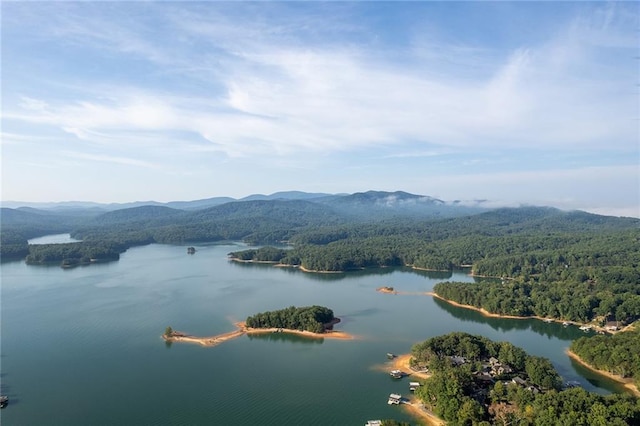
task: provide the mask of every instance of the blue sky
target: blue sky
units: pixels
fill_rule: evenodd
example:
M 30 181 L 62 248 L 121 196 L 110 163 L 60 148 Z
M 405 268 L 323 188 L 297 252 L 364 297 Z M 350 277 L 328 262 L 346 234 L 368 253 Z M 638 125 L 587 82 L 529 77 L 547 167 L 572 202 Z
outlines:
M 448 200 L 487 199 L 508 205 L 526 203 L 640 217 L 638 9 L 637 3 L 572 2 L 327 2 L 2 2 L 2 200 L 110 202 L 191 200 L 219 196 L 235 197 L 286 190 L 335 193 L 374 190 L 401 190 Z

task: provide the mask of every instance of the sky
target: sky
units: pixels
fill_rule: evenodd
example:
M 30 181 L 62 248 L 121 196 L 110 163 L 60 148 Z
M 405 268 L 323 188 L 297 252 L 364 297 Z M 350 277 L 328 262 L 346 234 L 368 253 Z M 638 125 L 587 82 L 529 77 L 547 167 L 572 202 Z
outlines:
M 2 200 L 35 202 L 74 201 L 112 202 L 193 200 L 221 196 L 240 197 L 291 190 L 332 193 L 400 190 L 450 201 L 484 199 L 503 205 L 534 204 L 612 215 L 640 217 L 639 4 L 634 2 L 279 2 L 2 2 L 1 6 L 1 112 Z

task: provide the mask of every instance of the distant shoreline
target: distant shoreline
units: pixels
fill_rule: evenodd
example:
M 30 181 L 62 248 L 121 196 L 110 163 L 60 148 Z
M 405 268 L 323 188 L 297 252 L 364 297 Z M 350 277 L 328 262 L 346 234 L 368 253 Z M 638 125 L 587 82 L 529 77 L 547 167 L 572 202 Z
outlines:
M 229 340 L 237 338 L 246 334 L 250 335 L 255 334 L 282 333 L 293 334 L 309 338 L 321 339 L 325 338 L 347 340 L 354 339 L 354 336 L 343 331 L 328 330 L 323 333 L 316 333 L 302 330 L 279 328 L 255 328 L 247 327 L 245 322 L 237 322 L 233 324 L 237 327 L 237 330 L 213 336 L 203 337 L 192 336 L 181 332 L 174 332 L 169 336 L 163 333 L 162 338 L 168 342 L 183 342 L 200 344 L 201 346 L 212 347 Z

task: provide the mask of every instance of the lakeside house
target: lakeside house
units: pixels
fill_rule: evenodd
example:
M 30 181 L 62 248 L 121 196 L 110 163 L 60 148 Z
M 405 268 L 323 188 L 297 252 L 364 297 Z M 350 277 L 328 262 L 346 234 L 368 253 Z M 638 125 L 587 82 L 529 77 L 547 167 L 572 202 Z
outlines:
M 520 377 L 517 376 L 512 379 L 512 383 L 517 384 L 517 385 L 525 387 L 526 385 L 526 381 Z
M 605 330 L 610 331 L 617 331 L 619 327 L 617 322 L 615 321 L 610 321 L 605 324 Z
M 459 366 L 464 364 L 468 362 L 468 360 L 464 357 L 455 355 L 450 357 L 451 361 L 455 366 Z

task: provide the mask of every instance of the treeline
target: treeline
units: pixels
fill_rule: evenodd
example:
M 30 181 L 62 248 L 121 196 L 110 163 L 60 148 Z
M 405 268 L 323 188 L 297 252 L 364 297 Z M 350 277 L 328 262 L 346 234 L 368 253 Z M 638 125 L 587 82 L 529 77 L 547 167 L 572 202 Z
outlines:
M 517 277 L 523 280 L 555 278 L 565 280 L 589 280 L 594 271 L 590 268 L 629 265 L 635 269 L 640 262 L 640 254 L 636 247 L 640 238 L 640 230 L 634 229 L 623 231 L 597 232 L 592 230 L 576 234 L 542 234 L 529 231 L 522 235 L 509 234 L 492 236 L 474 234 L 472 230 L 461 236 L 451 230 L 442 229 L 445 223 L 452 225 L 456 222 L 448 221 L 405 224 L 390 223 L 373 225 L 355 225 L 301 230 L 288 240 L 295 247 L 289 252 L 271 260 L 289 264 L 298 264 L 310 270 L 328 270 L 333 271 L 372 267 L 407 265 L 422 269 L 449 270 L 460 265 L 473 265 L 473 272 L 478 275 Z
M 547 359 L 532 356 L 507 342 L 495 343 L 483 337 L 460 333 L 452 333 L 448 335 L 433 338 L 414 346 L 412 363 L 428 367 L 432 375 L 416 390 L 416 394 L 426 406 L 451 425 L 490 425 L 494 424 L 541 425 L 627 425 L 640 423 L 640 401 L 628 395 L 617 395 L 603 396 L 588 392 L 581 388 L 561 389 L 559 375 Z M 508 364 L 513 369 L 508 373 L 502 373 L 493 380 L 480 379 L 483 370 L 487 370 L 488 357 L 494 357 L 502 364 Z M 464 357 L 466 362 L 453 362 L 454 358 Z M 509 378 L 518 377 L 518 381 Z
M 623 378 L 632 378 L 637 386 L 640 387 L 640 330 L 634 330 L 632 331 L 627 331 L 610 336 L 599 335 L 591 337 L 582 337 L 572 342 L 570 350 L 581 358 L 585 362 L 597 369 L 607 371 Z
M 59 244 L 41 244 L 29 246 L 29 253 L 26 257 L 26 262 L 32 264 L 60 263 L 64 267 L 68 267 L 95 262 L 118 260 L 120 254 L 128 248 L 127 244 L 120 243 L 109 241 L 101 242 L 79 242 Z
M 335 320 L 334 314 L 332 310 L 321 306 L 314 305 L 306 307 L 296 307 L 292 306 L 288 308 L 280 310 L 264 312 L 250 316 L 246 319 L 246 326 L 253 328 L 278 328 L 298 330 L 304 330 L 316 333 L 324 333 L 327 327 L 331 325 Z
M 550 281 L 534 280 L 523 282 L 516 280 L 508 280 L 504 282 L 463 283 L 457 282 L 436 283 L 433 290 L 436 294 L 447 300 L 484 309 L 492 313 L 504 315 L 549 317 L 568 321 L 589 322 L 599 318 L 603 325 L 606 320 L 615 320 L 625 324 L 632 322 L 640 318 L 640 288 L 637 284 L 638 269 L 617 266 L 605 268 L 592 268 L 592 278 L 583 281 L 572 279 Z

